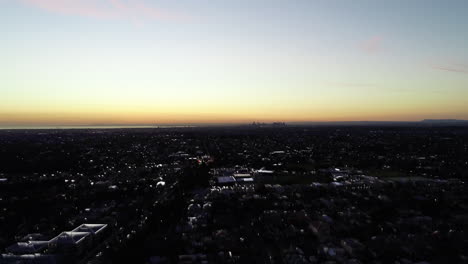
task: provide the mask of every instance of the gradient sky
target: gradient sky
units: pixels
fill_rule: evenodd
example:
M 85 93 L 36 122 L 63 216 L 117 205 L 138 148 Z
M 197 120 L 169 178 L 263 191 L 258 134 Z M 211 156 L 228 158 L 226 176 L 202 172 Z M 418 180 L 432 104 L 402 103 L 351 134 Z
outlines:
M 203 0 L 0 0 L 0 126 L 27 125 L 133 124 L 152 123 L 192 123 L 276 121 L 417 120 L 428 118 L 447 118 L 468 119 L 468 0 L 423 0 Z

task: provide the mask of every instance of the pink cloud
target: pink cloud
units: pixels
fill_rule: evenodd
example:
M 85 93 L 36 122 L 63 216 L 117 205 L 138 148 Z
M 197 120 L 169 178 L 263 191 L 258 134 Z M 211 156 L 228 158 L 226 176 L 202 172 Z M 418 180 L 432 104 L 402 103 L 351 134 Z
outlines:
M 333 86 L 350 87 L 375 87 L 376 85 L 372 83 L 363 83 L 345 82 L 329 82 L 328 84 Z
M 379 36 L 375 36 L 369 39 L 368 39 L 361 43 L 360 48 L 364 51 L 369 53 L 373 53 L 378 52 L 382 50 L 382 46 L 383 38 Z
M 137 0 L 128 1 L 122 0 L 18 0 L 31 7 L 38 8 L 51 12 L 59 14 L 81 16 L 102 19 L 122 19 L 141 22 L 141 21 L 154 20 L 177 21 L 184 21 L 190 19 L 188 15 L 159 8 L 154 7 Z
M 434 69 L 444 71 L 446 71 L 458 73 L 463 73 L 468 74 L 468 65 L 464 64 L 462 64 L 454 63 L 454 64 L 436 65 L 431 65 L 431 68 Z

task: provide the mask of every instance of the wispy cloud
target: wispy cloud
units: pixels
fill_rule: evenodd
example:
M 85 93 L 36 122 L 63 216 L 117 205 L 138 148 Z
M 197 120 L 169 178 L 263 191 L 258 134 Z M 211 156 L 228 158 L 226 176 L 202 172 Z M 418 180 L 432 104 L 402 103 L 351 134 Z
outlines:
M 53 0 L 18 0 L 21 2 L 31 7 L 38 8 L 51 12 L 64 15 L 68 15 L 81 16 L 102 19 L 122 19 L 134 22 L 141 22 L 151 20 L 178 21 L 185 21 L 190 19 L 189 15 L 151 6 L 138 0 Z
M 383 38 L 380 36 L 374 36 L 364 41 L 360 44 L 360 49 L 368 53 L 375 53 L 383 50 Z
M 434 64 L 430 65 L 431 68 L 437 70 L 446 71 L 451 72 L 468 74 L 468 65 L 466 64 L 454 63 L 450 63 L 452 64 L 442 64 L 438 65 Z
M 375 87 L 376 85 L 372 83 L 363 83 L 345 82 L 328 82 L 327 84 L 332 86 L 343 87 Z

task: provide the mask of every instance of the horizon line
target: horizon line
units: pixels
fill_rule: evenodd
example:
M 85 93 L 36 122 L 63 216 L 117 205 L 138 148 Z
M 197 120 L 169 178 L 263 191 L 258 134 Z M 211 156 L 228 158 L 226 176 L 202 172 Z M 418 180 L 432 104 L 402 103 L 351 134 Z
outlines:
M 395 120 L 364 120 L 330 121 L 265 121 L 227 122 L 210 122 L 162 123 L 136 123 L 132 124 L 120 123 L 107 123 L 73 124 L 0 124 L 0 130 L 17 129 L 40 129 L 81 128 L 150 128 L 167 127 L 173 128 L 215 126 L 247 126 L 256 123 L 260 125 L 272 125 L 276 123 L 283 123 L 286 125 L 319 125 L 323 124 L 336 125 L 375 123 L 388 124 L 410 124 L 414 123 L 421 124 L 428 123 L 426 124 L 441 123 L 467 123 L 468 120 L 462 119 L 423 119 L 421 120 L 413 120 L 409 121 Z

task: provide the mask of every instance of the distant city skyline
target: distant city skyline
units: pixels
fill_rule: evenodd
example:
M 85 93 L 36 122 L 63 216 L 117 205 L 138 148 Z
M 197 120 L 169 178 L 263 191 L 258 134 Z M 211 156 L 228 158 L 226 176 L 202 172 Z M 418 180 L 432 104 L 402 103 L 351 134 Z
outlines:
M 0 127 L 15 126 L 45 126 L 107 124 L 173 124 L 330 121 L 417 121 L 425 119 L 468 119 L 468 1 L 402 0 L 386 1 L 364 0 L 355 1 L 335 0 L 249 0 L 228 1 L 196 0 L 177 1 L 171 0 L 0 0 Z

